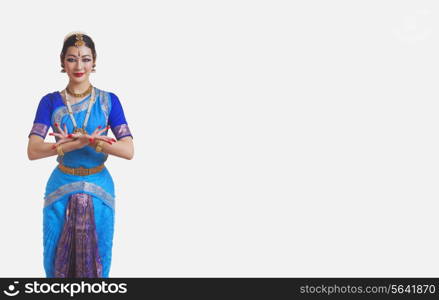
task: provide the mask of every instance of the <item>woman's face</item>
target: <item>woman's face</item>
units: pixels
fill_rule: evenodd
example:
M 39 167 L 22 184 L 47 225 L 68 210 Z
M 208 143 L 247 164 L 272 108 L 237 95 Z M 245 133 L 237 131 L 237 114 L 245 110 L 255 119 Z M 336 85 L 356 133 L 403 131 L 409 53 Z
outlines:
M 71 82 L 78 83 L 86 82 L 89 80 L 89 76 L 93 67 L 94 63 L 91 49 L 84 45 L 78 47 L 74 46 L 68 47 L 65 57 L 63 62 L 64 68 Z

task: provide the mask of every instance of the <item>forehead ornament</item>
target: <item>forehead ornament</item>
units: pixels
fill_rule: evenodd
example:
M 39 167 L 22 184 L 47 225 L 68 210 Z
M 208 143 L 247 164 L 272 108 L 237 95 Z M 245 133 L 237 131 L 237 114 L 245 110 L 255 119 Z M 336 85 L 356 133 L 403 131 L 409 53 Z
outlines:
M 75 46 L 80 47 L 78 46 L 82 46 L 84 45 L 83 36 L 82 34 L 78 33 L 76 35 L 76 39 Z

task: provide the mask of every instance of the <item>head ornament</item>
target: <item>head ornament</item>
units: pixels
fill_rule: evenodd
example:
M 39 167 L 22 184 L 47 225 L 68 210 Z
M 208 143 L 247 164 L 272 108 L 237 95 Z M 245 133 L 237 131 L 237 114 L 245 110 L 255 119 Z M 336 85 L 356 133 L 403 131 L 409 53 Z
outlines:
M 77 31 L 73 32 L 72 32 L 66 35 L 65 39 L 64 37 L 64 42 L 69 38 L 74 35 L 76 36 L 76 39 L 75 46 L 80 46 L 84 45 L 83 36 L 83 35 L 87 34 L 85 32 Z

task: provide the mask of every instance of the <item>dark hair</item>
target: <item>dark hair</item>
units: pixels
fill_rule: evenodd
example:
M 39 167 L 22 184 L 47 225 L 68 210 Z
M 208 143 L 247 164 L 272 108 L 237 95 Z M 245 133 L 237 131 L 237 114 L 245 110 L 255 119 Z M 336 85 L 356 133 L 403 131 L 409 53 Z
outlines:
M 75 33 L 68 38 L 64 41 L 63 46 L 60 57 L 61 59 L 61 64 L 63 64 L 64 60 L 68 47 L 73 46 L 75 46 L 75 42 L 77 41 Z M 94 42 L 93 41 L 88 35 L 82 34 L 84 45 L 91 49 L 92 54 L 94 62 L 96 60 L 97 54 L 95 48 Z

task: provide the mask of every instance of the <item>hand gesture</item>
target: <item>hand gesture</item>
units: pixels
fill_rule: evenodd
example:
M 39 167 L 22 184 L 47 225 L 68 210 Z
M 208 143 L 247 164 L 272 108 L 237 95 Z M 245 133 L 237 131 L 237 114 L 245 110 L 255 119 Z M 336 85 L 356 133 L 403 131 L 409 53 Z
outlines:
M 79 140 L 80 144 L 80 148 L 84 147 L 90 143 L 92 143 L 96 140 L 101 140 L 110 144 L 111 146 L 113 142 L 116 142 L 116 140 L 107 136 L 102 136 L 100 135 L 111 127 L 107 125 L 104 129 L 100 129 L 101 127 L 102 126 L 98 126 L 91 135 L 87 134 L 83 134 L 79 132 L 67 135 L 68 138 L 74 138 L 75 140 Z
M 109 129 L 110 127 L 108 124 L 104 129 L 98 130 L 102 127 L 100 126 L 98 126 L 95 130 L 90 137 L 91 140 L 89 141 L 92 143 L 96 140 L 101 140 L 110 144 L 111 146 L 113 142 L 116 142 L 116 139 L 106 136 L 102 136 L 101 134 Z
M 64 130 L 60 127 L 58 123 L 55 123 L 55 124 L 56 129 L 61 133 L 55 133 L 53 132 L 49 133 L 49 135 L 57 137 L 59 137 L 59 139 L 53 146 L 52 144 L 52 149 L 56 148 L 59 145 L 64 143 L 71 142 L 72 140 L 68 133 L 67 128 L 65 123 L 64 126 Z

